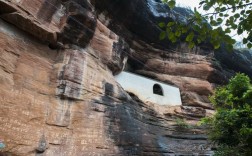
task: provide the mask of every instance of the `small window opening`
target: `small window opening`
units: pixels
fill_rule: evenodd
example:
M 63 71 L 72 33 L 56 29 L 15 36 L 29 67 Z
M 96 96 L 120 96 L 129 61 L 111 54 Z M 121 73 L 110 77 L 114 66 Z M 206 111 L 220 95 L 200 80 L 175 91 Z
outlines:
M 162 87 L 158 84 L 154 84 L 153 89 L 153 93 L 159 95 L 164 96 Z

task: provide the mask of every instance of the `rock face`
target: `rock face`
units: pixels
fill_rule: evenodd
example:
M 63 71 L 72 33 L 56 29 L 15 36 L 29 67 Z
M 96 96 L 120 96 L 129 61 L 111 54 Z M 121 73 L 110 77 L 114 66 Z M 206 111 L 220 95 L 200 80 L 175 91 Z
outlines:
M 190 50 L 183 44 L 172 50 L 167 41 L 158 42 L 159 29 L 156 25 L 159 20 L 168 21 L 178 16 L 182 23 L 187 11 L 177 7 L 174 13 L 158 1 L 150 0 L 139 0 L 138 2 L 131 0 L 97 1 L 79 0 L 0 0 L 0 126 L 0 142 L 5 145 L 0 150 L 0 155 L 14 156 L 18 155 L 57 156 L 99 156 L 168 155 L 212 155 L 211 145 L 208 141 L 203 127 L 197 126 L 199 118 L 213 114 L 213 108 L 208 99 L 215 86 L 225 83 L 230 72 L 221 67 L 214 59 L 212 51 L 199 48 Z M 182 106 L 169 107 L 140 101 L 136 95 L 125 92 L 115 80 L 114 75 L 122 71 L 126 70 L 176 86 L 181 89 Z
M 251 67 L 252 61 L 252 52 L 248 50 L 244 50 L 238 51 L 240 50 L 234 50 L 233 52 L 229 52 L 221 50 L 217 52 L 216 51 L 215 56 L 222 66 L 232 71 L 245 73 L 246 74 L 250 77 L 252 77 L 252 65 Z
M 163 4 L 161 0 L 140 0 L 136 2 L 135 0 L 117 0 L 95 1 L 94 0 L 90 2 L 92 2 L 97 9 L 99 13 L 100 20 L 107 26 L 126 38 L 130 43 L 134 39 L 140 39 L 150 44 L 163 47 L 169 47 L 172 45 L 167 41 L 162 41 L 158 39 L 160 34 L 161 30 L 158 25 L 158 23 L 163 22 L 167 22 L 175 20 L 182 22 L 186 21 L 186 16 L 192 12 L 186 9 L 176 8 L 171 11 L 167 5 Z

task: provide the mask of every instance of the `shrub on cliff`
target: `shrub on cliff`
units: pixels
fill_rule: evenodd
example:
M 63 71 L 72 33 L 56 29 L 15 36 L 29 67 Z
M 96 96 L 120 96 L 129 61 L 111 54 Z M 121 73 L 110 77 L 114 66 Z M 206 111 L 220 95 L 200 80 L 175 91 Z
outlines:
M 203 123 L 207 124 L 209 129 L 209 138 L 214 142 L 218 144 L 218 147 L 215 155 L 222 156 L 230 155 L 235 156 L 252 156 L 252 86 L 249 77 L 243 74 L 238 74 L 231 79 L 228 85 L 221 87 L 216 89 L 214 95 L 210 97 L 210 99 L 214 106 L 216 110 L 216 114 L 212 117 L 207 118 L 203 119 Z

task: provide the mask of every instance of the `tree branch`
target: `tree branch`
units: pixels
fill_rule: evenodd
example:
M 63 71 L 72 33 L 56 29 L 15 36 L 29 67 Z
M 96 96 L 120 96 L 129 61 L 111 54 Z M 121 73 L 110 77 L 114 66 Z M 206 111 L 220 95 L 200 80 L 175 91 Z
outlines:
M 222 11 L 209 13 L 203 15 L 201 16 L 215 15 L 223 12 L 228 10 L 240 7 L 245 7 L 251 5 L 252 5 L 252 1 L 251 3 L 243 4 L 244 5 L 239 5 L 231 7 L 229 7 L 226 9 Z

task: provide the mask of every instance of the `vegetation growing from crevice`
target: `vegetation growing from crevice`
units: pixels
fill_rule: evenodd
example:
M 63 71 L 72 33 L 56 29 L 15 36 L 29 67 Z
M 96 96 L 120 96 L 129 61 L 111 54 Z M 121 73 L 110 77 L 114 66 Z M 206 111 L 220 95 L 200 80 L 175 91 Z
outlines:
M 178 128 L 185 129 L 189 129 L 190 128 L 189 124 L 187 124 L 185 120 L 180 118 L 177 118 L 176 120 L 175 118 L 176 126 L 178 126 Z

